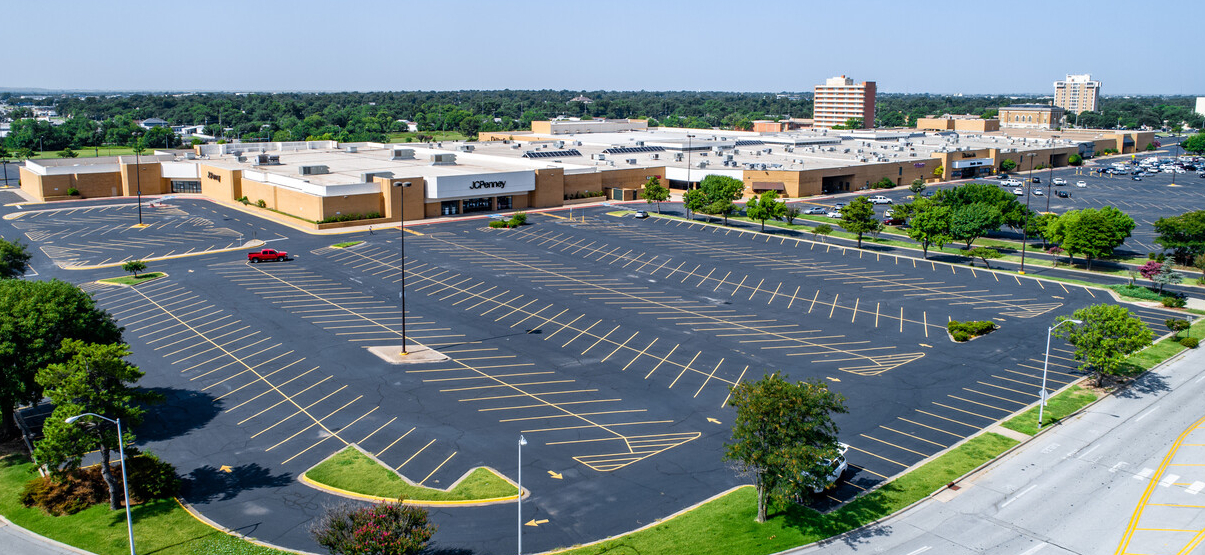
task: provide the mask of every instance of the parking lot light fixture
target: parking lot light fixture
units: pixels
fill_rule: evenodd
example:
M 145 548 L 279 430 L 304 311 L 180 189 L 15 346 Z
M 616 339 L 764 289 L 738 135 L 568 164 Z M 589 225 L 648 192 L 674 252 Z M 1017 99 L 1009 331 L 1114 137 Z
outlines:
M 1023 235 L 1021 249 L 1022 250 L 1019 274 L 1024 275 L 1024 267 L 1025 263 L 1027 238 L 1028 220 L 1030 212 L 1030 202 L 1032 197 L 1033 185 L 1032 181 L 1033 165 L 1033 160 L 1037 153 L 1027 153 L 1031 161 L 1031 167 L 1028 181 L 1025 185 L 1029 190 L 1022 189 L 1026 197 L 1026 216 L 1027 220 L 1022 222 L 1022 231 Z
M 1062 321 L 1055 325 L 1048 328 L 1043 374 L 1040 395 L 1039 413 L 1038 417 L 1037 428 L 1040 432 L 1044 412 L 1044 408 L 1047 402 L 1047 391 L 1046 386 L 1051 338 L 1054 330 L 1063 324 L 1070 323 L 1077 325 L 1084 323 L 1080 320 L 1068 319 Z
M 128 488 L 128 484 L 125 461 L 122 431 L 120 418 L 112 419 L 93 413 L 84 413 L 64 419 L 67 424 L 71 424 L 85 416 L 92 416 L 115 424 L 117 428 L 119 454 L 121 465 L 122 481 L 124 493 L 130 555 L 135 555 L 135 547 L 134 538 L 132 530 L 132 521 Z
M 401 289 L 400 295 L 401 303 L 401 325 L 402 347 L 401 355 L 409 355 L 406 336 L 406 316 L 405 293 L 405 238 L 406 232 L 404 227 L 405 221 L 404 204 L 405 188 L 408 188 L 413 184 L 407 180 L 406 182 L 394 183 L 394 186 L 402 188 L 400 199 L 400 222 L 399 227 L 401 231 L 401 254 L 402 266 Z
M 521 479 L 522 457 L 522 447 L 527 444 L 525 438 L 521 435 L 518 441 L 518 464 L 517 481 L 518 493 L 517 497 L 518 531 L 518 542 L 517 551 L 518 555 L 522 555 L 522 529 L 523 525 L 522 518 L 522 491 Z

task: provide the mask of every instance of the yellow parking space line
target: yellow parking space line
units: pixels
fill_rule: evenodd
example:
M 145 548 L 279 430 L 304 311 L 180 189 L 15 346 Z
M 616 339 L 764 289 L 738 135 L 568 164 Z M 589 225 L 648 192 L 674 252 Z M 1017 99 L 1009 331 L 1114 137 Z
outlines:
M 1013 411 L 1007 409 L 1003 409 L 995 406 L 967 399 L 953 395 L 948 395 L 948 397 L 959 400 L 969 403 L 993 409 L 1010 415 Z M 1017 403 L 1020 404 L 1024 407 L 1024 403 Z
M 422 486 L 425 481 L 431 478 L 432 476 L 459 452 L 455 451 L 437 466 L 422 480 L 417 483 L 417 485 Z
M 501 423 L 517 422 L 535 420 L 548 420 L 558 418 L 574 418 L 584 416 L 593 416 L 613 414 L 622 414 L 642 412 L 647 412 L 647 409 L 620 409 L 618 410 L 605 411 L 576 413 L 568 414 L 542 415 L 536 416 L 511 418 L 497 420 Z
M 671 383 L 669 387 L 671 389 L 684 374 L 697 359 L 701 354 L 700 350 L 682 369 L 678 375 Z
M 393 470 L 398 471 L 425 450 L 437 440 L 433 439 L 408 458 L 400 465 Z
M 991 417 L 954 407 L 937 402 L 933 402 L 933 404 L 948 409 L 978 417 L 985 419 L 989 421 L 994 421 L 998 419 Z M 962 423 L 973 428 L 978 429 L 977 427 Z M 923 411 L 917 411 L 920 412 L 925 412 Z
M 901 417 L 897 417 L 897 419 L 938 432 L 946 434 L 952 436 L 956 438 L 962 439 L 964 436 L 942 429 L 936 427 L 921 423 Z
M 864 471 L 879 477 L 885 480 L 891 479 L 890 477 L 857 465 L 849 464 L 849 466 L 856 469 L 860 471 Z
M 542 428 L 519 430 L 523 433 L 535 433 L 550 432 L 581 429 L 598 428 L 600 425 L 592 424 L 590 425 L 572 426 L 549 428 Z M 660 424 L 669 424 L 675 422 L 672 420 L 656 420 L 654 421 L 640 421 L 606 424 L 605 427 L 632 426 Z
M 850 444 L 850 448 L 860 452 L 885 461 L 901 466 L 903 468 L 908 468 L 909 465 L 893 460 L 871 452 L 864 450 Z
M 621 372 L 626 371 L 628 367 L 647 352 L 647 350 L 653 346 L 657 342 L 659 338 L 655 338 L 652 342 L 643 349 L 624 366 L 621 370 Z
M 456 388 L 441 389 L 440 392 L 449 392 L 468 391 L 502 388 L 510 388 L 514 389 L 521 386 L 542 385 L 566 383 L 573 383 L 577 380 L 569 379 L 565 380 L 552 380 L 535 382 L 513 383 L 499 383 L 491 385 Z
M 621 325 L 616 325 L 614 328 L 599 338 L 596 342 L 592 344 L 585 350 L 580 354 L 583 356 L 587 354 L 591 350 L 600 343 L 621 327 Z
M 373 456 L 379 457 L 387 450 L 403 439 L 416 429 L 416 427 L 412 427 L 412 428 L 400 436 L 380 451 Z
M 928 457 L 928 454 L 917 451 L 903 447 L 887 441 L 864 434 L 858 434 L 861 436 L 884 444 L 901 450 L 906 451 L 913 453 L 922 457 Z
M 520 405 L 516 405 L 497 407 L 492 407 L 477 409 L 478 412 L 488 412 L 518 410 L 533 408 L 544 408 L 553 407 L 554 403 L 544 402 L 536 404 Z M 618 398 L 611 398 L 609 399 L 593 399 L 555 403 L 555 406 L 561 406 L 597 403 L 618 402 L 623 400 Z M 526 395 L 514 395 L 510 396 L 502 396 L 489 399 L 515 397 L 525 397 L 529 398 L 532 396 Z M 569 413 L 568 417 L 578 413 Z M 578 390 L 581 391 L 597 391 L 595 390 Z
M 675 345 L 668 354 L 661 358 L 657 364 L 650 371 L 643 379 L 648 379 L 661 365 L 669 359 L 680 345 Z
M 615 349 L 607 355 L 607 356 L 600 360 L 600 363 L 605 362 L 612 356 L 621 349 L 625 347 L 629 342 L 637 336 L 639 332 L 634 332 L 628 339 L 617 345 Z

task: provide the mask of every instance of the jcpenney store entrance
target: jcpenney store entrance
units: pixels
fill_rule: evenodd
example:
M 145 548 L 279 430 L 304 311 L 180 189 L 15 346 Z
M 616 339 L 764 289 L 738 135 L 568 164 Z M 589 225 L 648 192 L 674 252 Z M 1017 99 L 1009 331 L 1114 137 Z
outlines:
M 432 217 L 468 214 L 514 209 L 518 203 L 521 207 L 526 206 L 526 193 L 535 190 L 535 171 L 519 171 L 502 173 L 435 176 L 427 179 L 427 216 Z

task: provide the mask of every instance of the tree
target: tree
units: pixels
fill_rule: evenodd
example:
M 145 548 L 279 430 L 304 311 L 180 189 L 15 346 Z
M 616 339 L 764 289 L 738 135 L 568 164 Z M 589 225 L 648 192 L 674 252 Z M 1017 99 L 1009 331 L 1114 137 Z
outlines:
M 764 222 L 768 219 L 779 219 L 785 214 L 786 208 L 785 203 L 778 200 L 778 192 L 773 190 L 764 191 L 759 197 L 752 197 L 746 204 L 746 214 L 750 219 L 759 220 L 761 223 L 761 231 L 764 231 Z
M 735 210 L 734 201 L 742 197 L 744 185 L 741 180 L 727 176 L 713 175 L 707 175 L 700 183 L 699 190 L 702 194 L 701 205 L 695 210 L 710 215 L 723 215 L 725 226 L 727 223 L 727 216 Z
M 757 492 L 758 504 L 756 521 L 766 521 L 768 501 L 783 500 L 799 492 L 823 488 L 830 470 L 825 464 L 838 456 L 838 428 L 831 416 L 848 412 L 842 395 L 830 391 L 825 383 L 818 380 L 790 383 L 777 372 L 754 382 L 744 382 L 732 387 L 729 402 L 737 411 L 733 427 L 732 443 L 726 443 L 724 459 L 735 462 L 738 468 L 752 476 Z
M 1180 333 L 1191 328 L 1191 323 L 1184 319 L 1176 318 L 1170 318 L 1165 320 L 1165 325 L 1173 334 L 1173 339 L 1177 339 Z
M 820 224 L 815 226 L 812 231 L 814 238 L 818 236 L 820 237 L 822 242 L 824 242 L 823 238 L 829 236 L 833 231 L 833 227 L 827 224 Z
M 884 177 L 870 185 L 874 189 L 887 189 L 894 188 L 897 184 L 888 177 Z
M 909 186 L 909 190 L 915 194 L 920 194 L 926 189 L 926 185 L 923 180 L 918 178 L 918 179 L 913 180 Z
M 1013 171 L 1018 166 L 1017 162 L 1011 159 L 1007 158 L 1000 163 L 1000 169 L 1003 171 Z
M 937 245 L 940 249 L 953 238 L 949 235 L 951 213 L 950 208 L 927 199 L 921 198 L 897 208 L 895 213 L 899 213 L 900 208 L 904 208 L 903 217 L 907 218 L 909 226 L 905 229 L 909 237 L 919 242 L 922 247 L 923 257 L 927 259 L 927 252 L 931 245 Z
M 59 152 L 58 155 L 61 158 L 74 158 L 78 157 L 78 153 L 69 147 Z
M 728 220 L 728 216 L 736 210 L 736 205 L 730 199 L 720 199 L 703 207 L 699 211 L 706 214 L 723 217 L 723 224 L 727 226 Z
M 658 176 L 652 176 L 646 182 L 644 186 L 643 195 L 647 203 L 655 203 L 659 214 L 661 213 L 660 204 L 670 198 L 670 190 L 666 187 L 660 184 Z
M 1179 144 L 1187 152 L 1198 154 L 1205 153 L 1205 132 L 1201 132 L 1187 138 Z
M 1082 165 L 1083 159 L 1081 155 L 1077 154 L 1071 154 L 1068 158 L 1068 165 L 1077 167 Z
M 423 552 L 437 528 L 428 518 L 428 511 L 423 508 L 399 502 L 384 502 L 368 507 L 364 507 L 345 501 L 329 508 L 311 525 L 310 532 L 316 542 L 326 548 L 334 555 L 408 555 Z
M 876 218 L 873 205 L 864 197 L 857 197 L 841 210 L 841 227 L 847 231 L 857 234 L 858 248 L 861 248 L 863 235 L 878 228 L 881 224 Z
M 121 488 L 111 469 L 111 452 L 119 447 L 116 428 L 106 421 L 92 418 L 82 419 L 69 424 L 64 419 L 85 413 L 94 413 L 113 419 L 120 419 L 124 426 L 121 440 L 132 446 L 134 438 L 130 430 L 141 422 L 144 410 L 138 403 L 154 400 L 156 396 L 130 387 L 145 375 L 141 370 L 123 359 L 131 354 L 126 344 L 94 344 L 72 339 L 63 339 L 60 351 L 67 357 L 65 362 L 48 365 L 37 373 L 36 380 L 55 407 L 43 428 L 44 436 L 35 449 L 35 458 L 57 475 L 78 468 L 85 455 L 94 450 L 99 450 L 101 461 L 100 471 L 109 489 L 111 510 L 121 508 Z
M 1095 376 L 1097 386 L 1103 386 L 1105 377 L 1119 375 L 1124 371 L 1123 362 L 1127 356 L 1151 344 L 1153 334 L 1142 321 L 1130 313 L 1128 309 L 1115 305 L 1099 304 L 1076 310 L 1070 319 L 1081 320 L 1083 324 L 1073 324 L 1056 329 L 1054 333 L 1075 347 L 1074 359 L 1081 362 L 1080 368 Z M 1061 316 L 1056 320 L 1060 322 L 1069 318 Z
M 687 190 L 683 197 L 684 205 L 688 213 L 688 218 L 691 217 L 689 213 L 698 212 L 707 205 L 707 198 L 705 193 L 699 188 Z
M 1192 267 L 1202 270 L 1202 277 L 1198 279 L 1198 283 L 1205 282 L 1205 254 L 1195 256 L 1192 263 Z
M 61 281 L 29 281 L 0 279 L 0 407 L 4 437 L 10 437 L 17 432 L 13 412 L 17 405 L 36 402 L 42 398 L 42 389 L 35 379 L 38 370 L 52 364 L 64 362 L 68 358 L 61 348 L 63 339 L 78 339 L 86 342 L 107 344 L 120 342 L 122 329 L 116 325 L 110 315 L 96 307 L 91 297 L 72 284 Z
M 984 263 L 985 267 L 990 269 L 990 266 L 988 262 L 991 259 L 997 259 L 1003 257 L 1000 253 L 994 249 L 983 247 L 977 247 L 968 251 L 968 255 L 973 258 L 980 258 Z
M 1003 216 L 998 208 L 983 202 L 977 202 L 954 208 L 950 211 L 950 220 L 949 235 L 952 239 L 964 242 L 969 250 L 974 241 L 990 232 L 997 230 L 1003 222 Z
M 1130 234 L 1135 225 L 1133 219 L 1114 207 L 1106 206 L 1098 210 L 1094 209 L 1072 210 L 1061 215 L 1047 226 L 1047 232 L 1051 240 L 1059 243 L 1067 252 L 1071 258 L 1078 254 L 1084 256 L 1089 270 L 1094 259 L 1110 256 L 1114 248 L 1121 245 Z
M 26 246 L 18 241 L 10 242 L 0 237 L 0 279 L 14 279 L 24 275 L 26 269 L 31 256 L 26 250 Z
M 832 126 L 832 129 L 839 130 L 858 130 L 864 128 L 863 118 L 848 118 L 844 123 Z
M 793 221 L 802 213 L 802 209 L 797 205 L 789 205 L 785 207 L 783 213 L 783 217 L 788 225 L 793 225 Z
M 940 165 L 933 169 L 932 175 L 937 178 L 941 179 L 944 175 L 944 165 Z
M 1198 255 L 1205 254 L 1205 209 L 1184 213 L 1180 215 L 1160 218 L 1153 224 L 1158 235 L 1154 241 L 1162 247 L 1173 252 L 1173 257 L 1178 263 L 1186 264 Z
M 1157 285 L 1159 293 L 1162 294 L 1166 285 L 1180 283 L 1184 277 L 1181 273 L 1175 272 L 1171 264 L 1163 264 L 1160 268 L 1150 279 Z
M 122 267 L 124 271 L 133 273 L 134 277 L 137 278 L 138 276 L 138 272 L 147 269 L 147 264 L 140 260 L 132 260 L 124 263 Z

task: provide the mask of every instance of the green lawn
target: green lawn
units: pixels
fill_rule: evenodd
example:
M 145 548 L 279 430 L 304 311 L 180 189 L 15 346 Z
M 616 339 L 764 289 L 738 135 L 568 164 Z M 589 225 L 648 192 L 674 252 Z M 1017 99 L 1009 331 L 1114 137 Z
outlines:
M 124 511 L 112 511 L 104 504 L 95 506 L 74 515 L 58 517 L 49 516 L 37 508 L 26 508 L 19 502 L 19 493 L 26 482 L 37 476 L 35 466 L 27 459 L 10 456 L 0 461 L 0 513 L 19 526 L 64 543 L 102 555 L 122 555 L 130 553 Z M 153 553 L 157 555 L 285 555 L 286 552 L 262 547 L 214 529 L 194 518 L 174 500 L 161 500 L 132 507 L 137 553 Z
M 418 144 L 417 135 L 424 135 L 434 137 L 434 141 L 463 141 L 469 138 L 458 131 L 427 131 L 417 133 L 411 132 L 391 133 L 387 134 L 388 142 L 393 143 L 405 143 L 407 138 L 410 138 L 413 143 Z
M 1050 398 L 1043 412 L 1043 427 L 1048 426 L 1075 412 L 1099 398 L 1098 394 L 1093 391 L 1084 389 L 1076 385 Z M 1004 427 L 1029 435 L 1037 434 L 1038 407 L 1036 406 L 1026 412 L 1003 423 Z
M 599 555 L 677 553 L 728 555 L 757 555 L 768 554 L 821 540 L 859 527 L 897 511 L 928 495 L 1018 443 L 1012 439 L 990 433 L 979 436 L 938 458 L 829 514 L 822 514 L 810 509 L 794 505 L 773 513 L 766 523 L 755 523 L 756 499 L 753 487 L 741 488 L 673 519 L 659 523 L 654 527 L 590 546 L 564 551 L 573 555 Z
M 136 277 L 132 276 L 124 276 L 112 278 L 108 278 L 97 280 L 99 282 L 104 283 L 133 286 L 148 282 L 166 275 L 164 272 L 151 272 L 140 274 Z
M 517 495 L 516 486 L 488 469 L 478 468 L 449 491 L 413 485 L 401 478 L 398 474 L 383 466 L 353 447 L 348 447 L 305 473 L 304 477 L 320 484 L 365 495 L 389 498 L 401 498 L 413 501 L 469 501 L 491 499 Z
M 337 243 L 332 245 L 333 248 L 346 248 L 364 243 L 364 241 L 350 241 L 346 242 Z
M 134 155 L 132 148 L 125 146 L 102 146 L 100 147 L 84 147 L 75 151 L 79 158 L 89 158 L 98 157 Z M 34 151 L 33 159 L 59 158 L 59 151 L 44 151 L 42 152 Z M 148 146 L 144 154 L 148 155 L 153 154 L 153 147 Z

